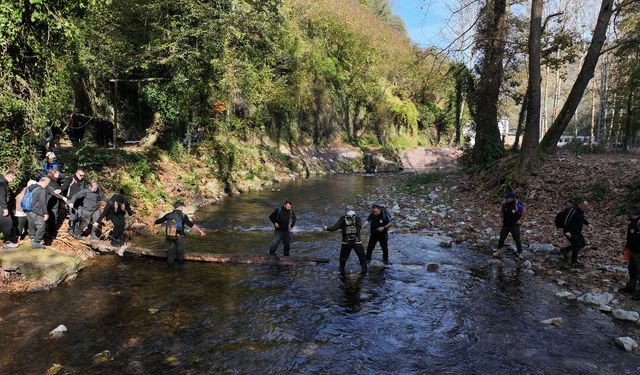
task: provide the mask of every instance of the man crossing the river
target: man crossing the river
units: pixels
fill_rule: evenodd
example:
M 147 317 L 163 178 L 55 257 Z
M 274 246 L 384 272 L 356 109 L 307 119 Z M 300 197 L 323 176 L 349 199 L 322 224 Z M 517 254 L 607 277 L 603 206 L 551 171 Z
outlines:
M 280 242 L 283 242 L 284 248 L 284 256 L 289 256 L 290 252 L 290 248 L 291 232 L 296 223 L 296 216 L 292 208 L 292 203 L 287 199 L 282 206 L 273 211 L 269 218 L 274 226 L 274 237 L 269 252 L 270 255 L 275 255 Z
M 328 227 L 324 227 L 324 231 L 333 231 L 342 230 L 342 243 L 339 261 L 340 261 L 340 272 L 344 273 L 346 264 L 349 258 L 351 251 L 354 250 L 359 260 L 363 274 L 367 274 L 367 263 L 364 249 L 361 238 L 362 220 L 357 216 L 356 212 L 349 208 L 345 215 L 341 217 L 333 226 Z
M 194 223 L 190 219 L 184 212 L 185 204 L 182 202 L 176 202 L 173 207 L 173 211 L 156 220 L 155 225 L 165 223 L 165 232 L 166 238 L 165 242 L 167 247 L 167 265 L 172 268 L 176 260 L 179 265 L 184 264 L 185 258 L 186 237 L 185 226 L 192 228 L 198 232 L 201 237 L 206 236 L 206 233 Z

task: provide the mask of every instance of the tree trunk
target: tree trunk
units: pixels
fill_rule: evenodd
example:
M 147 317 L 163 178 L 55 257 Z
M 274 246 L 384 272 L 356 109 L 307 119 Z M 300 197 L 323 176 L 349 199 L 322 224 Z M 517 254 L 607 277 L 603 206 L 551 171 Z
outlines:
M 494 0 L 487 3 L 484 11 L 487 25 L 482 32 L 483 46 L 483 58 L 480 69 L 480 78 L 473 96 L 474 118 L 476 125 L 476 136 L 473 154 L 475 161 L 482 166 L 491 164 L 503 156 L 504 150 L 500 136 L 498 124 L 498 107 L 500 91 L 504 71 L 503 66 L 507 28 L 507 0 Z
M 596 136 L 597 142 L 603 145 L 606 143 L 606 133 L 607 104 L 608 84 L 608 58 L 605 56 L 605 60 L 601 66 L 601 77 L 600 88 L 599 109 L 597 127 L 597 131 Z
M 589 144 L 592 144 L 595 140 L 595 136 L 596 114 L 596 110 L 595 112 L 596 104 L 596 92 L 594 88 L 592 91 L 591 112 L 590 134 L 590 137 Z
M 543 138 L 541 145 L 541 150 L 546 153 L 555 153 L 557 149 L 557 143 L 575 114 L 576 110 L 593 75 L 603 46 L 606 40 L 606 35 L 609 23 L 614 10 L 614 0 L 602 0 L 597 22 L 584 62 L 575 82 L 563 106 L 553 124 Z
M 511 150 L 517 150 L 520 146 L 520 140 L 526 119 L 527 109 L 529 104 L 528 104 L 530 96 L 529 92 L 529 88 L 527 86 L 527 90 L 523 99 L 523 100 L 519 114 L 518 121 L 515 138 L 514 143 Z
M 541 67 L 540 63 L 541 51 L 543 0 L 532 0 L 532 4 L 530 24 L 530 31 L 528 44 L 529 64 L 528 95 L 526 122 L 522 148 L 520 154 L 521 170 L 526 170 L 534 157 L 537 153 L 540 137 L 541 74 Z
M 544 93 L 542 97 L 542 119 L 540 127 L 541 127 L 540 134 L 544 134 L 549 127 L 548 105 L 549 99 L 548 101 L 549 79 L 550 69 L 547 65 L 545 68 L 544 85 Z
M 455 117 L 456 115 L 455 124 L 455 141 L 454 141 L 456 145 L 460 145 L 461 141 L 461 132 L 463 107 L 464 103 L 462 89 L 462 85 L 460 82 L 456 82 L 455 93 Z

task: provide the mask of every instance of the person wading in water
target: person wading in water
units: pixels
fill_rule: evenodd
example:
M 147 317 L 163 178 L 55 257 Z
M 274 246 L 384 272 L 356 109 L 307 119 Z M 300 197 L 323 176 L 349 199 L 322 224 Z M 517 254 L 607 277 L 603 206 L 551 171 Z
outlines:
M 176 260 L 179 265 L 184 264 L 185 260 L 186 235 L 185 230 L 185 226 L 192 228 L 198 232 L 202 238 L 207 234 L 199 228 L 196 224 L 192 222 L 184 212 L 185 203 L 179 202 L 175 202 L 173 211 L 156 220 L 155 223 L 157 225 L 165 223 L 165 241 L 167 248 L 167 265 L 172 268 Z
M 292 208 L 292 203 L 287 200 L 282 206 L 277 208 L 269 217 L 269 220 L 274 224 L 274 237 L 269 252 L 270 255 L 275 255 L 280 242 L 283 242 L 284 246 L 284 256 L 290 256 L 290 248 L 291 232 L 296 223 L 296 216 Z
M 362 222 L 354 210 L 348 209 L 345 215 L 341 217 L 333 226 L 328 227 L 324 227 L 324 231 L 333 231 L 342 230 L 342 243 L 339 260 L 340 262 L 340 272 L 344 273 L 346 264 L 349 258 L 351 251 L 355 251 L 359 259 L 363 275 L 367 273 L 367 263 L 364 248 L 362 244 L 361 235 Z

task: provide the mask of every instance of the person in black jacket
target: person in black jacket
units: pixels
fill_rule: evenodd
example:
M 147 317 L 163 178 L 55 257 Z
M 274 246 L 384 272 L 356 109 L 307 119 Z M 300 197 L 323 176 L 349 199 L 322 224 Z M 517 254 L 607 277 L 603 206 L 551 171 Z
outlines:
M 570 245 L 561 249 L 561 253 L 566 260 L 569 260 L 569 254 L 570 256 L 571 265 L 577 267 L 581 266 L 582 264 L 578 262 L 578 256 L 580 251 L 587 245 L 582 232 L 584 225 L 589 225 L 589 221 L 585 218 L 585 214 L 590 208 L 588 201 L 581 199 L 572 209 L 567 212 L 566 224 L 563 230 L 564 236 L 569 240 Z
M 61 187 L 62 195 L 70 199 L 76 194 L 87 188 L 87 184 L 84 179 L 86 173 L 81 169 L 77 169 L 75 173 L 71 178 L 67 178 Z M 79 223 L 81 210 L 84 198 L 79 198 L 73 202 L 73 207 L 69 207 L 68 214 L 69 223 L 68 224 L 68 230 L 69 234 L 73 235 L 75 234 Z
M 74 234 L 78 239 L 82 237 L 82 233 L 87 227 L 91 226 L 90 237 L 93 241 L 98 239 L 97 232 L 98 227 L 97 222 L 100 215 L 100 202 L 106 200 L 104 193 L 100 189 L 99 185 L 96 181 L 92 181 L 88 189 L 85 189 L 73 195 L 67 202 L 67 204 L 70 209 L 74 209 L 76 203 L 79 199 L 83 199 L 82 210 L 79 211 L 79 218 L 80 222 L 77 226 Z
M 388 248 L 388 229 L 391 225 L 391 218 L 387 212 L 379 205 L 374 205 L 372 208 L 372 212 L 362 226 L 365 227 L 370 224 L 372 226 L 366 253 L 367 262 L 372 260 L 373 251 L 378 241 L 380 243 L 383 254 L 383 262 L 388 265 L 389 261 Z
M 344 273 L 346 264 L 349 258 L 351 251 L 354 250 L 358 256 L 362 271 L 362 275 L 367 273 L 367 260 L 361 238 L 362 221 L 353 210 L 350 210 L 333 225 L 329 227 L 324 227 L 324 231 L 333 231 L 342 230 L 342 243 L 339 260 L 340 262 L 340 272 Z
M 125 213 L 132 217 L 133 212 L 127 199 L 121 194 L 114 194 L 107 202 L 104 210 L 96 222 L 100 224 L 104 218 L 110 219 L 114 227 L 109 236 L 110 237 L 112 246 L 122 246 L 124 243 L 124 234 L 126 222 L 125 221 Z
M 513 192 L 508 192 L 505 197 L 505 200 L 502 206 L 503 223 L 497 248 L 502 249 L 509 234 L 511 235 L 516 245 L 518 256 L 521 257 L 522 253 L 521 233 L 520 226 L 526 215 L 523 204 L 518 200 Z
M 31 200 L 32 210 L 27 213 L 29 237 L 31 241 L 31 245 L 33 249 L 41 249 L 46 248 L 42 242 L 45 233 L 46 223 L 49 218 L 47 209 L 50 193 L 47 188 L 50 182 L 49 177 L 42 177 L 37 184 L 32 185 L 28 189 L 28 191 L 32 192 Z
M 282 206 L 273 211 L 273 213 L 269 216 L 269 220 L 273 223 L 275 231 L 274 232 L 274 237 L 269 252 L 270 255 L 275 255 L 277 248 L 282 241 L 284 245 L 284 256 L 289 256 L 290 252 L 290 248 L 291 232 L 296 223 L 296 216 L 292 208 L 292 203 L 287 200 Z
M 11 248 L 17 247 L 13 226 L 13 220 L 11 216 L 10 201 L 11 203 L 11 191 L 9 186 L 16 178 L 16 172 L 8 171 L 2 176 L 0 176 L 0 232 L 3 236 L 4 247 Z
M 636 207 L 632 207 L 628 209 L 627 215 L 630 222 L 627 228 L 625 250 L 627 250 L 629 254 L 628 266 L 629 280 L 624 288 L 622 288 L 618 291 L 626 293 L 634 293 L 633 300 L 640 300 L 640 292 L 637 288 L 637 284 L 640 279 L 640 208 Z
M 165 233 L 166 237 L 165 242 L 167 246 L 167 265 L 172 268 L 176 259 L 178 264 L 184 264 L 185 256 L 184 256 L 186 244 L 186 234 L 184 228 L 186 226 L 190 227 L 196 230 L 203 238 L 207 234 L 199 228 L 196 224 L 191 221 L 187 215 L 183 212 L 185 205 L 181 202 L 176 202 L 174 205 L 174 210 L 155 221 L 155 225 L 166 223 Z
M 57 234 L 60 205 L 61 200 L 66 202 L 66 198 L 60 195 L 61 191 L 61 187 L 59 183 L 59 179 L 61 175 L 60 172 L 54 169 L 50 171 L 48 175 L 50 182 L 46 189 L 49 191 L 49 199 L 47 205 L 47 210 L 49 218 L 46 223 L 46 236 L 49 238 L 55 238 Z

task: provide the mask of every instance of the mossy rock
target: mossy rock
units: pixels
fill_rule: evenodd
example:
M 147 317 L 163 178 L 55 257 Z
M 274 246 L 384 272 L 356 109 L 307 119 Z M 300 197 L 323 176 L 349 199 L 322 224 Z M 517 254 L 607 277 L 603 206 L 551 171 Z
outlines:
M 74 275 L 85 266 L 83 260 L 76 256 L 54 252 L 49 250 L 39 250 L 21 247 L 15 250 L 0 252 L 0 267 L 6 272 L 14 272 L 19 274 L 28 281 L 34 281 L 40 289 L 54 288 L 70 276 Z

